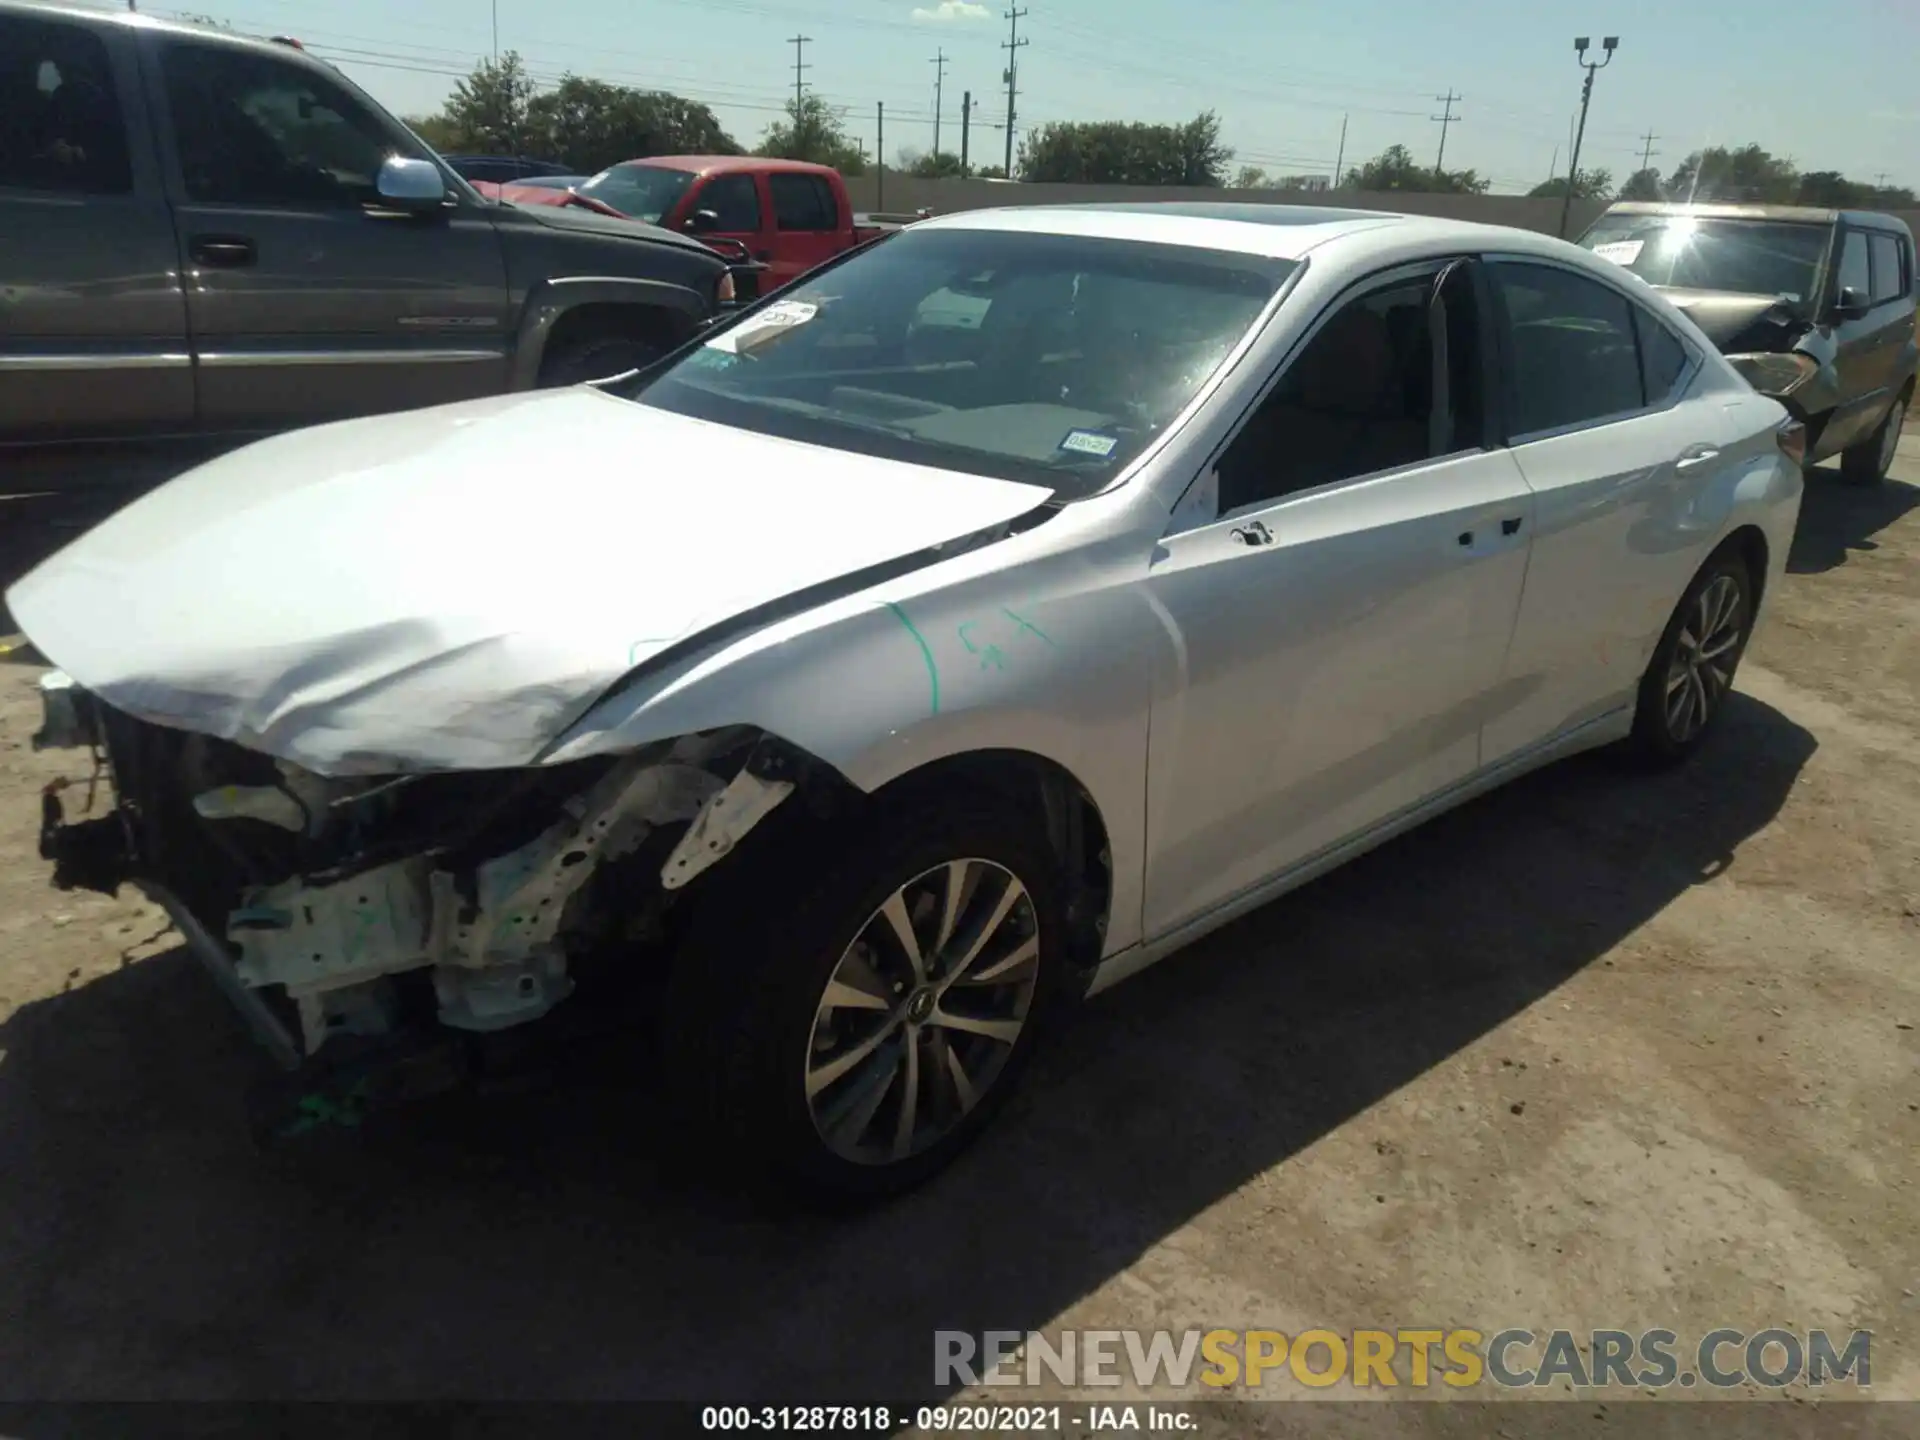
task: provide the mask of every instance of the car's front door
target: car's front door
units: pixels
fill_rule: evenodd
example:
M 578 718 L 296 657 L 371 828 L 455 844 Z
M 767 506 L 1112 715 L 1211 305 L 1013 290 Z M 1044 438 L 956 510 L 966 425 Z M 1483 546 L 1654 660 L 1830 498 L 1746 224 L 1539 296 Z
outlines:
M 1836 347 L 1835 366 L 1838 378 L 1838 397 L 1831 416 L 1818 441 L 1819 453 L 1829 456 L 1859 440 L 1885 410 L 1879 347 L 1886 316 L 1875 314 L 1872 304 L 1872 269 L 1869 233 L 1859 228 L 1847 228 L 1840 237 L 1839 258 L 1827 303 Z M 1861 302 L 1859 308 L 1843 312 L 1839 309 L 1844 293 L 1849 292 Z
M 766 261 L 770 240 L 759 178 L 748 170 L 714 173 L 698 183 L 682 207 L 689 217 L 708 211 L 713 219 L 694 228 L 701 240 L 733 241 L 745 246 L 754 259 Z M 763 291 L 772 287 L 763 283 Z
M 419 219 L 378 207 L 375 181 L 382 162 L 394 153 L 425 158 L 414 138 L 317 66 L 233 43 L 150 35 L 151 93 L 170 130 L 175 221 L 183 260 L 202 425 L 220 430 L 269 429 L 495 393 L 507 388 L 510 339 L 507 281 L 500 240 L 485 206 L 461 196 L 442 213 Z
M 1154 701 L 1150 742 L 1147 934 L 1161 936 L 1263 882 L 1471 777 L 1478 764 L 1480 732 L 1496 694 L 1526 565 L 1533 500 L 1510 454 L 1487 443 L 1484 287 L 1469 264 L 1433 265 L 1377 276 L 1335 302 L 1188 498 L 1153 558 L 1146 588 L 1172 638 L 1180 666 Z
M 1531 559 L 1503 686 L 1510 702 L 1487 723 L 1482 761 L 1494 764 L 1630 704 L 1649 655 L 1713 536 L 1698 526 L 1699 499 L 1720 477 L 1731 423 L 1719 398 L 1691 394 L 1702 358 L 1654 313 L 1630 299 L 1627 290 L 1573 268 L 1530 258 L 1493 256 L 1486 267 L 1497 304 L 1507 438 L 1537 501 Z

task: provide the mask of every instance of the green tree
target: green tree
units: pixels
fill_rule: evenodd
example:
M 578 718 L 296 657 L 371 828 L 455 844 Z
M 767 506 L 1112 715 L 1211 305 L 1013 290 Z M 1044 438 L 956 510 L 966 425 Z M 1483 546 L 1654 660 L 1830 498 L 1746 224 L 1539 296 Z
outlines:
M 509 51 L 496 62 L 489 59 L 478 64 L 468 78 L 457 83 L 442 112 L 449 130 L 459 147 L 489 153 L 514 154 L 528 147 L 529 111 L 537 89 L 517 52 Z
M 786 103 L 784 119 L 770 125 L 757 152 L 764 157 L 800 160 L 831 166 L 845 175 L 859 175 L 865 173 L 866 161 L 860 150 L 847 134 L 838 113 L 817 95 L 809 94 Z
M 1619 190 L 1618 199 L 1626 201 L 1660 201 L 1665 197 L 1658 168 L 1644 168 L 1631 174 Z
M 1232 181 L 1232 189 L 1258 189 L 1271 188 L 1272 183 L 1266 172 L 1260 167 L 1248 164 L 1240 166 Z
M 905 152 L 901 156 L 903 172 L 915 177 L 937 179 L 960 177 L 963 173 L 959 156 L 944 152 L 929 153 L 915 153 L 910 160 Z
M 1026 182 L 1089 183 L 1217 187 L 1224 185 L 1232 151 L 1220 143 L 1218 116 L 1208 110 L 1184 125 L 1153 125 L 1136 122 L 1052 122 L 1033 129 L 1021 145 L 1019 177 Z
M 1606 168 L 1579 171 L 1575 178 L 1573 193 L 1575 199 L 1610 199 L 1613 193 L 1612 174 Z M 1563 198 L 1568 192 L 1567 176 L 1558 176 L 1541 184 L 1527 193 L 1534 198 Z
M 459 138 L 452 125 L 443 114 L 404 116 L 403 121 L 429 148 L 441 153 L 460 150 Z
M 670 93 L 638 90 L 568 73 L 554 89 L 533 97 L 527 107 L 525 147 L 560 159 L 589 175 L 623 160 L 670 154 L 739 154 L 740 146 L 728 135 L 708 106 Z
M 1472 169 L 1449 172 L 1419 165 L 1405 145 L 1394 145 L 1363 164 L 1349 169 L 1342 188 L 1381 192 L 1483 194 L 1490 188 L 1491 181 L 1482 178 Z
M 1714 147 L 1689 155 L 1666 181 L 1668 197 L 1677 201 L 1775 203 L 1793 203 L 1799 192 L 1800 175 L 1792 162 L 1775 156 L 1753 143 L 1738 148 Z
M 1836 208 L 1910 208 L 1916 203 L 1913 191 L 1904 187 L 1882 187 L 1850 179 L 1838 171 L 1817 171 L 1800 174 L 1795 199 L 1799 204 Z

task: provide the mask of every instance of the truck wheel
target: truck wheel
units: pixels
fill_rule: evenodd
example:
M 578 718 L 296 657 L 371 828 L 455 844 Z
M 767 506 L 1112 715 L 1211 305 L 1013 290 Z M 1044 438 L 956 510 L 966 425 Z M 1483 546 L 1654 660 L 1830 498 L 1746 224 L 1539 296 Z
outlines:
M 1911 396 L 1910 390 L 1896 399 L 1882 423 L 1869 436 L 1842 452 L 1841 472 L 1844 479 L 1853 484 L 1874 485 L 1884 480 L 1894 459 Z
M 607 379 L 650 363 L 664 353 L 667 347 L 659 342 L 638 336 L 603 335 L 562 342 L 546 355 L 541 366 L 538 383 L 540 388 L 565 387 Z

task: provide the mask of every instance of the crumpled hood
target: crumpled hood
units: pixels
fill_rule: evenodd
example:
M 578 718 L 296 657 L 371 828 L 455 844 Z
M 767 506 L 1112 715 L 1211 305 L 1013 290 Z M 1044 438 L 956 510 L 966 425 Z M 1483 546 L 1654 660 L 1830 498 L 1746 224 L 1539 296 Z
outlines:
M 1783 353 L 1792 349 L 1795 341 L 1809 327 L 1793 304 L 1774 295 L 1664 287 L 1655 287 L 1668 301 L 1684 312 L 1723 353 Z
M 39 650 L 87 689 L 131 715 L 236 741 L 326 774 L 525 765 L 624 672 L 672 643 L 760 605 L 1022 516 L 1049 498 L 1046 489 L 818 448 L 677 416 L 582 388 L 492 399 L 314 428 L 259 442 L 202 466 L 140 499 L 41 564 L 6 594 L 13 616 Z

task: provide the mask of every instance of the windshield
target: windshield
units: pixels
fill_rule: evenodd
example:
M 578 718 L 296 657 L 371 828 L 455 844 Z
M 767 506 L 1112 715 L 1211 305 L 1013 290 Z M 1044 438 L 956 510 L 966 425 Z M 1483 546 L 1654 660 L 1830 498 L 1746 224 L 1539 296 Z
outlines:
M 644 404 L 741 428 L 927 465 L 1041 483 L 1068 499 L 1096 492 L 1179 414 L 1258 318 L 1296 262 L 1143 242 L 986 230 L 906 230 L 781 293 L 720 331 L 636 392 Z
M 632 163 L 612 166 L 575 187 L 578 193 L 602 202 L 630 217 L 652 224 L 660 224 L 696 177 L 690 172 Z
M 1811 301 L 1832 231 L 1820 224 L 1683 216 L 1684 215 L 1604 215 L 1581 239 L 1582 246 L 1621 265 L 1652 285 L 1776 296 L 1798 303 Z

